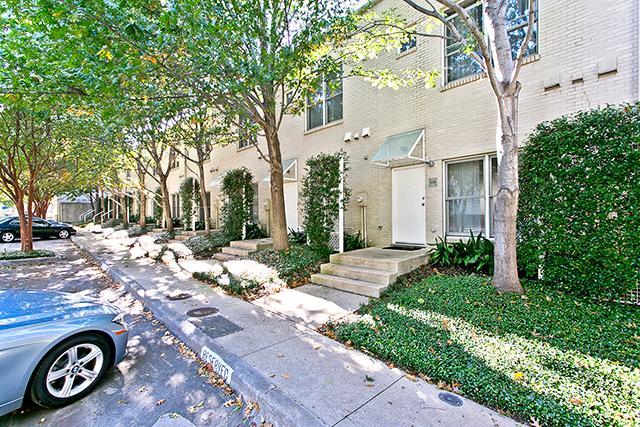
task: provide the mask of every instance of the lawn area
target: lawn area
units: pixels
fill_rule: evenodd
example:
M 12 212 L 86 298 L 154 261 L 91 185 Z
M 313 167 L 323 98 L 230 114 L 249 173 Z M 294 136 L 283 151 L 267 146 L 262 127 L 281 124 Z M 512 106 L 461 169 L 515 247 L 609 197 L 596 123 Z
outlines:
M 20 250 L 14 250 L 10 251 L 0 251 L 0 261 L 10 260 L 27 259 L 45 257 L 51 257 L 56 256 L 54 252 L 50 250 L 34 250 L 29 252 L 25 252 Z
M 561 426 L 608 425 L 638 425 L 640 418 L 640 307 L 601 303 L 578 299 L 545 289 L 534 283 L 525 283 L 526 296 L 497 294 L 486 278 L 474 276 L 432 276 L 411 285 L 400 284 L 381 298 L 362 308 L 356 321 L 332 326 L 331 332 L 335 333 L 338 339 L 412 372 L 417 373 L 443 388 L 451 389 L 478 402 L 497 409 L 524 422 Z

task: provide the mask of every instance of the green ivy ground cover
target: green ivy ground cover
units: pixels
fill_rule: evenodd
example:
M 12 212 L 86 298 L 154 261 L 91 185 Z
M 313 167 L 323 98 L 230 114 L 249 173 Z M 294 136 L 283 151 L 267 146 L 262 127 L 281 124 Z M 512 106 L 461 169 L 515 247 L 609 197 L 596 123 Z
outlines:
M 486 278 L 474 276 L 433 276 L 406 287 L 398 287 L 360 310 L 361 317 L 355 322 L 330 326 L 338 339 L 406 369 L 421 374 L 441 387 L 449 388 L 480 403 L 497 409 L 524 422 L 561 426 L 633 426 L 640 421 L 640 307 L 588 301 L 548 290 L 535 283 L 525 283 L 526 296 L 496 293 Z
M 44 257 L 51 257 L 56 256 L 54 252 L 50 250 L 34 250 L 30 252 L 24 252 L 20 250 L 16 250 L 12 251 L 0 251 L 0 260 L 9 260 L 26 259 Z

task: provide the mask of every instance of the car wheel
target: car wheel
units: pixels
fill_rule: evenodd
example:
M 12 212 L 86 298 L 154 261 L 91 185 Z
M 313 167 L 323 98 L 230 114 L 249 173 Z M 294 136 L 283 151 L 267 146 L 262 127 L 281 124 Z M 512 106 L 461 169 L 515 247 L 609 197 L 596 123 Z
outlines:
M 0 240 L 4 243 L 10 243 L 14 241 L 15 240 L 15 236 L 12 232 L 8 231 L 4 232 L 0 235 Z
M 63 229 L 58 232 L 58 237 L 61 239 L 68 239 L 70 236 L 70 234 L 68 230 Z
M 44 407 L 60 407 L 78 400 L 90 393 L 97 385 L 109 367 L 112 359 L 112 350 L 106 339 L 98 335 L 90 334 L 83 334 L 74 337 L 51 350 L 40 363 L 34 374 L 30 389 L 30 395 L 33 402 Z

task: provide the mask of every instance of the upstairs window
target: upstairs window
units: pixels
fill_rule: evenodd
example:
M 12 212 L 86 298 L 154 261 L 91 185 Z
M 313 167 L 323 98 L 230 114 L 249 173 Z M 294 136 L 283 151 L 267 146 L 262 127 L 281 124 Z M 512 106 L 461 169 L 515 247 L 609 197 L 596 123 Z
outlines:
M 179 158 L 175 150 L 171 149 L 169 153 L 169 163 L 170 169 L 175 169 L 179 167 L 180 163 Z
M 472 75 L 480 73 L 482 70 L 481 66 L 469 55 L 465 51 L 465 46 L 456 40 L 452 32 L 447 27 L 446 34 L 446 49 L 445 53 L 446 73 L 446 79 L 447 83 Z M 469 14 L 480 29 L 483 25 L 482 4 L 479 3 L 467 9 Z M 449 18 L 458 30 L 461 36 L 468 40 L 472 39 L 472 35 L 468 29 L 456 14 Z
M 327 79 L 317 86 L 312 95 L 307 98 L 306 106 L 307 120 L 307 130 L 309 130 L 320 127 L 339 120 L 343 118 L 343 87 L 342 74 L 340 69 L 340 75 L 327 76 Z
M 398 50 L 398 54 L 402 54 L 409 51 L 413 49 L 417 46 L 417 38 L 415 34 L 408 34 L 406 39 L 402 44 Z M 415 32 L 415 27 L 413 27 L 406 30 L 410 32 Z
M 462 43 L 456 41 L 451 31 L 447 28 L 446 33 L 445 61 L 446 79 L 447 83 L 469 76 L 482 73 L 482 66 L 477 62 L 466 52 Z M 529 12 L 528 8 L 529 0 L 508 0 L 506 17 L 507 29 L 512 48 L 512 57 L 515 58 L 526 36 Z M 468 7 L 467 11 L 479 28 L 483 29 L 483 10 L 481 2 Z M 531 55 L 537 53 L 538 38 L 537 23 L 537 18 L 532 27 L 532 36 L 525 55 Z M 472 40 L 472 35 L 457 15 L 451 15 L 450 19 L 463 37 L 468 40 Z
M 251 120 L 245 117 L 240 116 L 238 122 L 238 149 L 241 149 L 255 145 L 257 142 L 257 138 L 251 126 Z

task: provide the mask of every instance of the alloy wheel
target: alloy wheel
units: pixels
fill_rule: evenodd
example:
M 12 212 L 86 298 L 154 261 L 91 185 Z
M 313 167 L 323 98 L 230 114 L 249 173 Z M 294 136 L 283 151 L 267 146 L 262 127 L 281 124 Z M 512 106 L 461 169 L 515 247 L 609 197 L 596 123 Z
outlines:
M 53 396 L 59 398 L 67 398 L 72 397 L 82 392 L 94 382 L 98 376 L 103 366 L 104 360 L 104 355 L 101 349 L 96 345 L 89 343 L 74 345 L 56 359 L 47 372 L 46 383 L 47 391 Z
M 3 232 L 1 236 L 1 240 L 5 243 L 9 243 L 13 241 L 15 238 L 15 236 L 10 232 Z
M 65 239 L 69 237 L 69 232 L 66 230 L 60 230 L 58 234 L 61 239 Z

